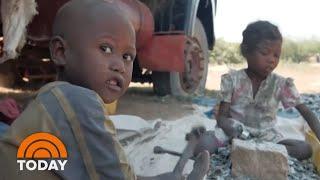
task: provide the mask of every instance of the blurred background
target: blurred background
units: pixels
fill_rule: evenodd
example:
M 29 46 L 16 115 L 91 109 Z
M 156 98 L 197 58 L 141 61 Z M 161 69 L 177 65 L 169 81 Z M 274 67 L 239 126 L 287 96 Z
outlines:
M 232 0 L 223 0 L 218 2 L 218 7 L 215 22 L 215 34 L 217 39 L 214 50 L 211 53 L 209 71 L 206 88 L 210 90 L 219 89 L 220 80 L 220 76 L 228 71 L 230 68 L 237 69 L 246 67 L 245 60 L 240 53 L 239 46 L 242 40 L 242 32 L 250 22 L 258 20 L 267 20 L 278 26 L 284 38 L 280 63 L 275 72 L 287 77 L 292 77 L 295 81 L 296 85 L 301 93 L 320 93 L 320 30 L 319 15 L 320 1 L 316 0 L 308 0 L 304 1 L 294 0 L 244 0 L 240 1 Z

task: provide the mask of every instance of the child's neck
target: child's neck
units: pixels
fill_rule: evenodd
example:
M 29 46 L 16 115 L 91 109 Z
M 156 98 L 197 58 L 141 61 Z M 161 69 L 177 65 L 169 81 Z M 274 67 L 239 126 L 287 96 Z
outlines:
M 64 68 L 63 66 L 58 66 L 56 67 L 57 73 L 57 75 L 56 80 L 59 81 L 65 81 L 65 77 Z
M 258 74 L 253 71 L 251 71 L 248 67 L 245 71 L 251 82 L 252 86 L 252 90 L 253 96 L 254 99 L 258 91 L 262 81 L 266 79 L 266 77 L 262 77 L 258 75 Z
M 248 68 L 246 69 L 245 70 L 246 74 L 247 74 L 251 81 L 257 82 L 261 82 L 267 78 L 267 76 L 261 76 Z

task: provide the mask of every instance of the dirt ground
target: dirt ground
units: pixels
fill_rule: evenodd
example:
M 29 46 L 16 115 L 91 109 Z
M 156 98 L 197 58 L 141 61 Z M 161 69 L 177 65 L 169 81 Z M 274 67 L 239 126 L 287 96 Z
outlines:
M 127 92 L 118 102 L 117 114 L 126 114 L 139 116 L 147 120 L 151 120 L 160 118 L 164 120 L 174 120 L 193 113 L 193 109 L 190 98 L 174 98 L 170 96 L 158 97 L 152 93 L 152 84 L 146 84 L 132 83 Z M 280 64 L 276 70 L 277 73 L 286 77 L 292 77 L 300 93 L 320 93 L 320 64 Z M 214 94 L 219 89 L 220 79 L 221 75 L 228 72 L 230 68 L 237 69 L 245 67 L 245 65 L 228 66 L 224 65 L 210 65 L 207 80 L 206 88 L 210 95 Z M 25 91 L 0 88 L 0 97 L 6 97 L 8 96 L 13 97 L 19 101 L 22 106 L 26 104 L 36 93 L 32 91 Z
M 164 120 L 175 120 L 192 113 L 193 108 L 191 102 L 187 99 L 181 99 L 173 98 L 170 96 L 159 97 L 153 94 L 153 90 L 151 85 L 144 85 L 142 86 L 138 84 L 133 84 L 126 93 L 118 102 L 117 114 L 124 114 L 140 116 L 144 119 L 148 120 L 152 120 L 160 118 Z

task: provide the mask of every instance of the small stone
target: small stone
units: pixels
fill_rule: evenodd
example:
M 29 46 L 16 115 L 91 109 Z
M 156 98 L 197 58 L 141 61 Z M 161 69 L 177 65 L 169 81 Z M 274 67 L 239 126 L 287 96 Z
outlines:
M 293 108 L 290 108 L 286 111 L 289 113 L 294 113 L 294 112 Z
M 295 169 L 292 167 L 290 167 L 290 172 L 289 170 L 290 174 L 292 174 L 296 173 Z
M 276 144 L 268 142 L 260 143 L 256 143 L 247 141 L 243 141 L 238 139 L 234 139 L 232 145 L 231 153 L 232 171 L 232 175 L 238 178 L 249 177 L 247 178 L 266 180 L 276 179 L 278 180 L 282 179 L 287 180 L 289 171 L 288 160 L 288 155 L 286 149 L 283 145 Z
M 222 169 L 216 169 L 214 173 L 214 174 L 219 176 L 222 175 L 222 171 L 223 173 Z
M 288 163 L 289 165 L 293 165 L 295 163 L 291 160 L 289 160 Z

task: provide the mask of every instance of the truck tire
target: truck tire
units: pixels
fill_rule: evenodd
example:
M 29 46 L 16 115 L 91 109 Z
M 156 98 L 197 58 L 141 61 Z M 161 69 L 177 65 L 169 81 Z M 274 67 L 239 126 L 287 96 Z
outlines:
M 185 61 L 191 64 L 191 73 L 187 74 L 188 73 L 170 72 L 152 72 L 153 87 L 154 91 L 157 95 L 162 96 L 170 94 L 177 96 L 186 96 L 190 94 L 195 94 L 200 95 L 204 93 L 206 82 L 208 70 L 209 56 L 207 38 L 204 28 L 200 20 L 196 19 L 193 35 L 188 35 L 192 40 L 191 40 L 193 44 L 197 44 L 201 54 L 198 58 L 192 58 L 191 63 L 188 58 L 187 54 Z M 187 69 L 184 71 L 188 72 Z

